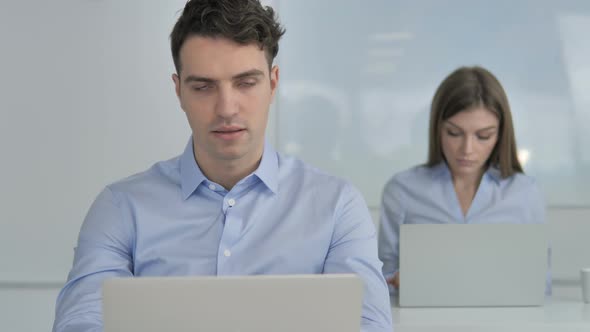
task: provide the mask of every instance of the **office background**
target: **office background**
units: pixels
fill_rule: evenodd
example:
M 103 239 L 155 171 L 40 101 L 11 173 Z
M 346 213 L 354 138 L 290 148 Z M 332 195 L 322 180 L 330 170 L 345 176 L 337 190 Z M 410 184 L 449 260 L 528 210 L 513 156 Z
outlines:
M 281 81 L 269 123 L 268 138 L 280 151 L 298 156 L 327 171 L 348 179 L 362 190 L 376 222 L 382 187 L 391 174 L 426 160 L 428 106 L 436 86 L 451 71 L 461 65 L 481 64 L 493 71 L 504 84 L 511 102 L 521 157 L 527 172 L 537 178 L 548 200 L 555 281 L 575 286 L 579 268 L 590 265 L 590 136 L 590 18 L 590 2 L 584 0 L 556 1 L 501 0 L 493 2 L 458 0 L 446 1 L 277 0 L 264 2 L 274 5 L 287 29 L 279 54 Z M 55 298 L 69 271 L 78 230 L 90 204 L 104 185 L 145 169 L 156 162 L 180 154 L 191 132 L 175 98 L 171 76 L 173 69 L 167 37 L 185 0 L 81 0 L 31 1 L 3 0 L 0 4 L 0 148 L 2 159 L 0 182 L 0 331 L 46 331 L 52 324 Z

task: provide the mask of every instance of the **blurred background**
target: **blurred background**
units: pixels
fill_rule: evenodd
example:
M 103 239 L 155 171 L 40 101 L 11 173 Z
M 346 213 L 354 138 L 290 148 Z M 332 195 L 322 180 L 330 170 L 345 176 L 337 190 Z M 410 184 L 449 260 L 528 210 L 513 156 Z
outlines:
M 426 161 L 429 104 L 436 88 L 445 76 L 461 65 L 481 65 L 492 71 L 504 85 L 512 106 L 520 157 L 528 174 L 538 179 L 547 200 L 553 250 L 554 282 L 575 286 L 581 266 L 590 266 L 590 102 L 590 2 L 583 0 L 500 0 L 492 2 L 459 0 L 441 1 L 356 0 L 266 0 L 277 10 L 286 30 L 277 61 L 282 76 L 268 127 L 268 139 L 282 152 L 295 155 L 324 170 L 349 180 L 362 191 L 377 223 L 382 186 L 394 173 Z M 156 162 L 180 154 L 191 133 L 174 94 L 168 36 L 185 0 L 82 0 L 28 1 L 4 0 L 0 2 L 0 148 L 3 157 L 0 175 L 0 331 L 43 331 L 52 327 L 56 295 L 67 277 L 79 228 L 92 200 L 106 184 L 144 170 Z

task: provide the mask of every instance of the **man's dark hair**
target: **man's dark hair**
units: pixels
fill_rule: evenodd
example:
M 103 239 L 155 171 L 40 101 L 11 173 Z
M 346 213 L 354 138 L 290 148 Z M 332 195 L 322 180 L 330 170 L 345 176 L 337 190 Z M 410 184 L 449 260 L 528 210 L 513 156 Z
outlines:
M 259 0 L 189 0 L 186 4 L 182 13 L 175 25 L 170 36 L 172 55 L 177 74 L 181 72 L 180 51 L 186 39 L 194 35 L 213 38 L 218 37 L 226 38 L 240 44 L 256 43 L 265 52 L 269 67 L 278 53 L 278 41 L 286 31 L 280 24 L 274 11 L 270 6 L 262 6 Z

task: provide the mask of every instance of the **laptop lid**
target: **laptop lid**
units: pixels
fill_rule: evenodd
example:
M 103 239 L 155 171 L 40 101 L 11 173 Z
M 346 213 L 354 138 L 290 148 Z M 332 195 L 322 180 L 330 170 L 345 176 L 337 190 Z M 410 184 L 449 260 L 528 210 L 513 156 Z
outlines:
M 543 304 L 547 269 L 547 251 L 546 226 L 541 224 L 403 224 L 400 233 L 400 279 L 399 306 L 533 306 Z
M 288 332 L 315 331 L 359 331 L 363 291 L 360 279 L 354 275 L 324 274 L 326 275 L 269 275 L 225 277 L 160 277 L 118 278 L 106 280 L 103 286 L 103 315 L 105 332 L 160 332 L 164 331 L 185 332 L 191 331 L 224 332 L 249 332 L 280 331 Z

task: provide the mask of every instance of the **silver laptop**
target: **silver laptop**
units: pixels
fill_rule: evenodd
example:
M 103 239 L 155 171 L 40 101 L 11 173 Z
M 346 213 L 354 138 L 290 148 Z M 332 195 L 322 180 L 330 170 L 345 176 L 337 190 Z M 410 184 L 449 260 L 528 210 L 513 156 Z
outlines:
M 480 306 L 535 306 L 542 305 L 544 300 L 547 266 L 547 252 L 546 225 L 536 224 L 405 224 L 401 226 L 400 239 L 400 276 L 399 305 L 411 307 Z
M 105 332 L 193 332 L 197 331 L 216 332 L 273 332 L 330 331 L 359 332 L 363 290 L 361 281 L 357 276 L 350 274 L 326 274 L 324 275 L 304 275 L 221 277 L 159 277 L 119 278 L 106 280 L 103 286 L 103 316 Z

